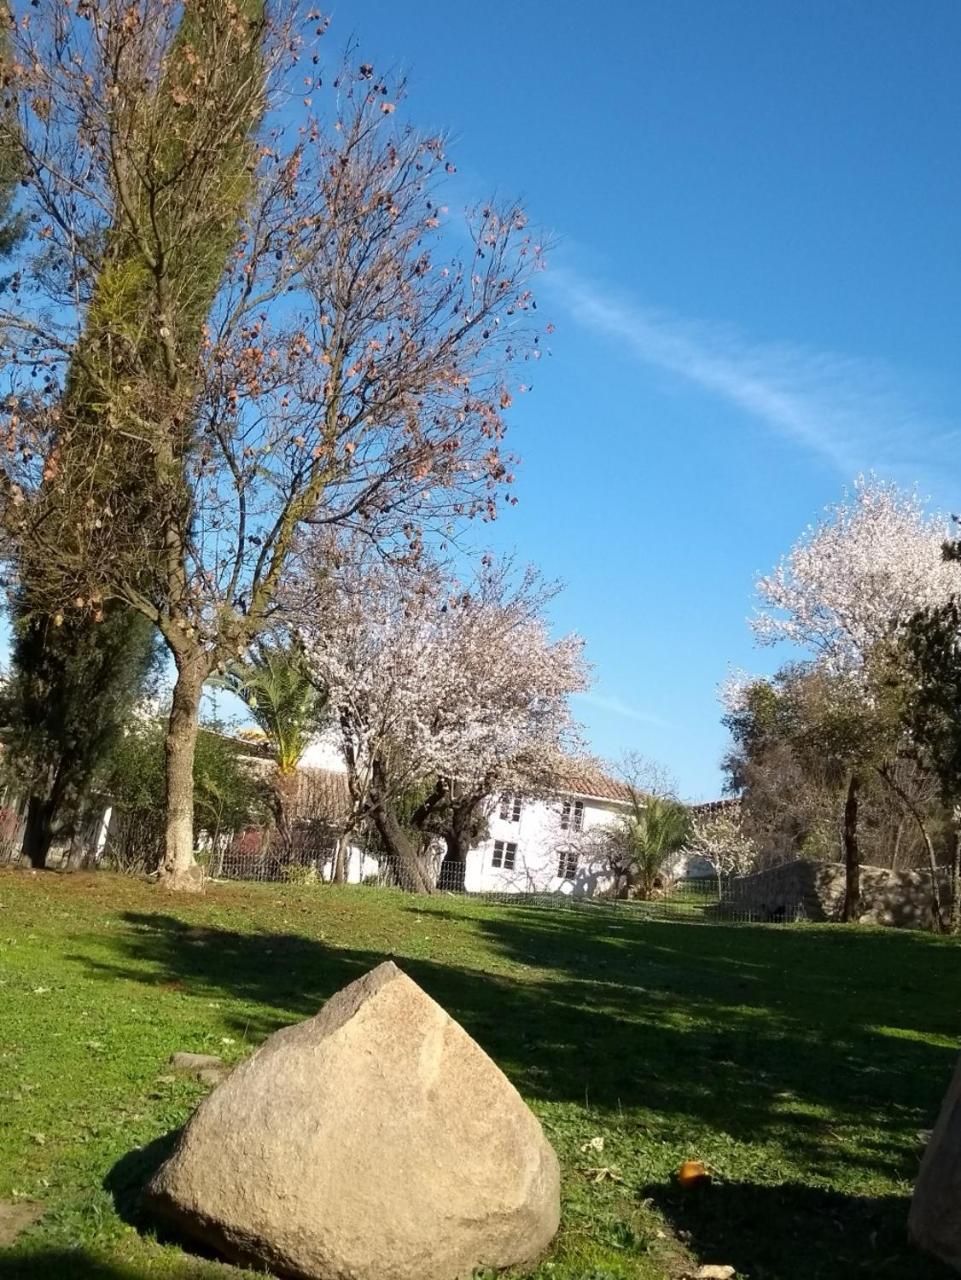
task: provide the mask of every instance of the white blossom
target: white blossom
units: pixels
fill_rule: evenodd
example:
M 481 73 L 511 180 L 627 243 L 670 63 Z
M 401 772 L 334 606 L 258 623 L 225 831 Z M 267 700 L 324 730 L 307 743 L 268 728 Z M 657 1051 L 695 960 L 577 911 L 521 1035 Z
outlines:
M 752 839 L 744 831 L 739 807 L 733 806 L 722 809 L 696 814 L 693 819 L 687 847 L 711 866 L 717 876 L 740 875 L 746 874 L 755 868 L 758 856 L 758 850 Z
M 918 497 L 871 478 L 859 478 L 848 500 L 828 509 L 822 521 L 808 529 L 771 576 L 760 577 L 757 588 L 762 604 L 751 625 L 762 644 L 785 640 L 811 652 L 831 673 L 857 674 L 874 648 L 881 642 L 896 635 L 918 611 L 947 602 L 956 587 L 956 568 L 944 562 L 941 549 L 948 533 L 944 518 L 926 513 Z
M 329 689 L 332 705 L 338 708 L 346 749 L 356 776 L 369 776 L 378 757 L 397 786 L 436 775 L 457 780 L 473 791 L 490 788 L 523 790 L 530 780 L 553 771 L 561 755 L 577 744 L 577 731 L 570 712 L 569 695 L 587 686 L 582 639 L 573 635 L 551 639 L 543 614 L 544 595 L 536 575 L 528 572 L 518 586 L 509 588 L 503 567 L 487 566 L 469 589 L 449 581 L 437 566 L 395 570 L 369 562 L 350 561 L 330 578 L 322 606 L 301 627 L 303 641 L 316 678 Z

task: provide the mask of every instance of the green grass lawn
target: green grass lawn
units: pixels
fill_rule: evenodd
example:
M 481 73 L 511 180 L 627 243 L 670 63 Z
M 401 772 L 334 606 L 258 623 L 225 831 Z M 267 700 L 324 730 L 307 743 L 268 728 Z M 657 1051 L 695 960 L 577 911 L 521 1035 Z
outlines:
M 0 874 L 0 1200 L 40 1200 L 47 1212 L 0 1257 L 0 1277 L 201 1280 L 242 1274 L 155 1240 L 137 1216 L 136 1192 L 164 1149 L 163 1138 L 188 1117 L 203 1088 L 171 1077 L 166 1061 L 175 1050 L 206 1051 L 237 1060 L 277 1027 L 313 1014 L 333 991 L 389 955 L 452 1013 L 498 1062 L 541 1118 L 565 1169 L 563 1227 L 553 1252 L 533 1274 L 539 1280 L 674 1280 L 696 1263 L 730 1263 L 744 1280 L 936 1279 L 949 1273 L 911 1251 L 904 1236 L 908 1197 L 923 1145 L 951 1073 L 961 1027 L 961 946 L 919 933 L 822 927 L 740 926 L 641 918 L 629 912 L 486 906 L 455 898 L 421 900 L 369 889 L 222 886 L 196 900 L 174 897 L 121 877 Z M 671 1175 L 688 1156 L 703 1159 L 715 1172 L 712 1186 L 682 1194 Z

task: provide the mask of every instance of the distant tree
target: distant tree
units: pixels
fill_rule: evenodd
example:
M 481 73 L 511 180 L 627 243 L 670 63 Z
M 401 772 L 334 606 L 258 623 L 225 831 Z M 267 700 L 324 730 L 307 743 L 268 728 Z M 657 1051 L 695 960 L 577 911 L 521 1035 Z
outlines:
M 739 808 L 734 810 L 724 808 L 716 811 L 692 815 L 687 847 L 705 861 L 713 870 L 720 886 L 725 877 L 746 874 L 756 868 L 758 853 L 757 848 L 752 838 L 745 831 Z
M 17 790 L 28 799 L 21 854 L 32 867 L 44 867 L 53 843 L 71 839 L 84 815 L 86 806 L 136 704 L 156 670 L 159 656 L 154 628 L 144 619 L 131 620 L 126 610 L 109 608 L 99 626 L 86 625 L 71 628 L 69 646 L 49 637 L 54 624 L 45 618 L 15 617 L 12 673 L 0 693 L 0 735 L 4 748 L 4 771 Z
M 730 682 L 723 694 L 725 713 L 722 720 L 732 739 L 722 762 L 728 793 L 739 798 L 742 824 L 758 849 L 760 865 L 775 864 L 801 854 L 817 858 L 836 858 L 838 847 L 838 828 L 835 819 L 836 787 L 823 768 L 811 768 L 810 762 L 800 759 L 781 722 L 776 679 L 748 678 Z
M 645 796 L 634 792 L 629 813 L 619 813 L 611 823 L 597 829 L 601 854 L 614 875 L 614 891 L 617 896 L 627 897 L 632 893 L 643 899 L 650 899 L 664 877 L 672 860 L 687 844 L 690 833 L 690 813 L 686 806 L 675 799 L 663 796 Z
M 904 735 L 899 706 L 874 661 L 856 673 L 830 670 L 821 663 L 791 664 L 769 679 L 734 684 L 726 691 L 727 711 L 725 722 L 736 742 L 727 762 L 734 788 L 741 791 L 749 831 L 756 804 L 796 822 L 794 849 L 803 854 L 828 855 L 839 842 L 845 867 L 844 920 L 859 920 L 862 831 L 866 800 L 878 812 L 880 786 L 892 795 L 917 827 L 932 878 L 933 911 L 939 921 L 941 913 L 935 852 L 931 837 L 930 791 L 924 774 L 911 759 L 911 745 Z
M 937 779 L 942 801 L 951 818 L 951 894 L 950 929 L 956 934 L 961 928 L 961 573 L 957 570 L 961 557 L 961 543 L 950 541 L 944 545 L 944 563 L 954 571 L 955 595 L 946 603 L 920 611 L 911 621 L 904 648 L 911 682 L 911 696 L 904 703 L 905 716 L 921 757 Z
M 253 649 L 245 660 L 230 663 L 226 670 L 211 682 L 236 694 L 245 703 L 271 750 L 274 769 L 271 781 L 272 808 L 282 859 L 289 860 L 293 850 L 293 824 L 298 788 L 298 766 L 310 742 L 325 722 L 329 699 L 311 682 L 303 652 L 287 639 L 274 641 L 264 640 Z
M 859 478 L 849 499 L 828 509 L 821 521 L 806 531 L 771 576 L 762 576 L 756 584 L 761 605 L 752 623 L 757 639 L 766 644 L 786 641 L 801 648 L 830 673 L 857 677 L 865 671 L 873 654 L 903 633 L 917 612 L 949 602 L 957 583 L 941 556 L 946 527 L 943 518 L 927 515 L 917 497 L 875 480 Z
M 859 819 L 865 776 L 871 770 L 891 784 L 891 765 L 899 754 L 896 726 L 885 699 L 880 698 L 876 670 L 879 660 L 895 651 L 917 611 L 938 607 L 951 597 L 952 577 L 940 554 L 945 524 L 939 517 L 927 515 L 918 499 L 890 485 L 861 478 L 849 500 L 830 509 L 820 523 L 806 532 L 773 574 L 758 580 L 761 609 L 753 622 L 756 635 L 767 644 L 783 639 L 808 650 L 814 662 L 802 679 L 790 682 L 789 714 L 794 716 L 793 743 L 804 756 L 845 779 L 843 841 L 846 872 L 845 919 L 858 919 L 860 899 Z

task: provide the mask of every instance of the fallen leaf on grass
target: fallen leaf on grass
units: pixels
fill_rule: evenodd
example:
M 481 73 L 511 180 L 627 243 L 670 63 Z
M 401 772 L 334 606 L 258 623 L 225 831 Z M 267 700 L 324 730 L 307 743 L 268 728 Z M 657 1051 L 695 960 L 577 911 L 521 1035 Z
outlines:
M 595 1136 L 588 1141 L 581 1145 L 580 1150 L 582 1152 L 595 1151 L 599 1152 L 604 1150 L 604 1138 L 601 1136 Z
M 607 1181 L 618 1182 L 623 1181 L 618 1167 L 600 1167 L 598 1168 L 589 1168 L 584 1171 L 591 1181 L 596 1184 Z

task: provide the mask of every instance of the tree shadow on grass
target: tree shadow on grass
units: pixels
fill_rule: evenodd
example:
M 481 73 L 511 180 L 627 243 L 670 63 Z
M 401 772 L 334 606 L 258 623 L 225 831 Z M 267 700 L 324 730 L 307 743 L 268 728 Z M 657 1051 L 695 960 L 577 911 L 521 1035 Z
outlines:
M 738 1280 L 846 1280 L 857 1276 L 888 1277 L 892 1280 L 948 1280 L 956 1273 L 911 1247 L 906 1230 L 909 1198 L 893 1196 L 859 1197 L 793 1183 L 771 1186 L 742 1183 L 721 1183 L 684 1190 L 659 1186 L 647 1189 L 647 1194 L 704 1263 L 726 1264 L 735 1267 Z
M 695 982 L 699 991 L 725 993 L 742 983 L 746 1004 L 756 996 L 770 1012 L 784 1011 L 793 1016 L 814 1006 L 831 1021 L 854 1018 L 856 1022 L 880 1022 L 890 1013 L 895 1000 L 902 1028 L 956 1035 L 961 1031 L 961 946 L 958 941 L 918 931 L 828 925 L 794 927 L 649 919 L 626 910 L 557 909 L 506 906 L 470 918 L 472 926 L 506 957 L 519 963 L 536 964 L 577 979 L 589 972 L 599 979 L 627 984 L 653 976 L 681 995 Z M 433 902 L 406 908 L 416 913 L 465 922 L 464 914 Z M 825 992 L 835 997 L 834 1004 L 825 1003 Z
M 610 1116 L 619 1141 L 635 1142 L 645 1153 L 695 1138 L 701 1155 L 724 1170 L 726 1135 L 754 1150 L 766 1140 L 790 1153 L 790 1170 L 771 1169 L 772 1180 L 799 1170 L 814 1183 L 856 1188 L 881 1179 L 913 1180 L 921 1150 L 915 1133 L 931 1125 L 956 1053 L 926 1036 L 955 1034 L 960 948 L 901 935 L 639 922 L 616 916 L 611 926 L 591 913 L 513 909 L 450 913 L 461 925 L 485 936 L 494 955 L 513 962 L 509 975 L 397 955 L 401 967 L 459 1020 L 530 1100 L 564 1102 Z M 649 1193 L 705 1260 L 738 1264 L 746 1280 L 839 1280 L 850 1275 L 888 1275 L 910 1280 L 942 1280 L 945 1270 L 910 1250 L 905 1238 L 906 1201 L 893 1196 L 872 1199 L 795 1183 L 767 1186 L 730 1182 L 715 1185 L 700 1199 L 675 1197 L 660 1184 Z M 118 978 L 231 1000 L 220 1016 L 254 1043 L 289 1022 L 314 1014 L 331 994 L 387 957 L 382 951 L 335 948 L 297 932 L 245 932 L 184 922 L 171 914 L 127 912 L 125 932 L 110 941 L 117 959 L 106 963 L 75 957 L 106 982 Z M 135 1199 L 160 1153 L 147 1150 L 125 1157 L 107 1179 L 122 1214 L 137 1222 Z M 443 905 L 416 903 L 410 910 L 444 916 Z
M 847 989 L 859 942 L 869 952 L 868 969 L 905 953 L 884 951 L 884 938 L 844 930 L 847 968 L 833 973 L 814 945 L 825 932 L 624 922 L 612 936 L 585 913 L 513 910 L 456 919 L 488 935 L 498 950 L 522 967 L 508 976 L 418 958 L 396 957 L 404 970 L 458 1019 L 528 1098 L 612 1110 L 640 1107 L 662 1119 L 666 1130 L 681 1120 L 754 1144 L 776 1130 L 815 1177 L 833 1180 L 842 1172 L 913 1179 L 920 1154 L 915 1132 L 930 1127 L 953 1064 L 955 1049 L 927 1041 L 911 1027 L 959 1025 L 944 994 L 961 986 L 950 982 L 961 948 L 934 947 L 922 953 L 932 985 L 920 1005 L 891 988 L 896 979 L 910 986 L 916 969 L 881 970 L 851 993 Z M 81 961 L 104 978 L 182 987 L 196 995 L 229 996 L 235 1007 L 224 1011 L 227 1022 L 254 1044 L 289 1022 L 314 1014 L 330 995 L 386 958 L 383 952 L 334 948 L 297 933 L 249 933 L 189 923 L 161 913 L 124 913 L 128 930 L 114 941 L 116 963 Z M 837 1130 L 846 1126 L 860 1131 L 857 1141 L 839 1141 Z M 445 908 L 419 903 L 411 910 L 442 913 Z M 812 972 L 824 985 L 812 995 Z
M 42 1248 L 28 1253 L 4 1255 L 0 1252 L 0 1280 L 144 1280 L 144 1270 L 104 1259 L 92 1251 L 82 1248 L 70 1249 Z M 210 1262 L 183 1257 L 178 1262 L 176 1274 L 178 1280 L 224 1280 L 243 1274 L 223 1264 L 213 1266 Z
M 29 1254 L 5 1255 L 0 1252 L 0 1280 L 143 1280 L 142 1274 L 115 1264 L 101 1261 L 84 1249 L 42 1249 Z

